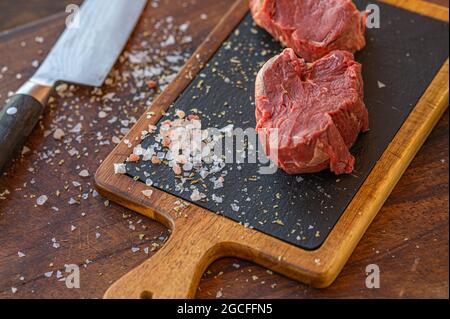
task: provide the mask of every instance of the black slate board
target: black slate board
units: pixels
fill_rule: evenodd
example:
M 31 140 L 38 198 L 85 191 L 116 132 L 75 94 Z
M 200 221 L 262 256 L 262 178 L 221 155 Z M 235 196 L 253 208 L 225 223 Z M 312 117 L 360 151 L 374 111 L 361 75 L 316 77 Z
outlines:
M 369 110 L 371 131 L 361 135 L 352 151 L 356 158 L 356 166 L 353 175 L 336 176 L 328 172 L 299 176 L 290 176 L 279 170 L 275 175 L 258 175 L 259 164 L 227 164 L 223 171 L 227 173 L 223 189 L 211 190 L 210 176 L 204 180 L 209 190 L 204 190 L 201 184 L 195 186 L 208 195 L 208 201 L 195 203 L 213 212 L 218 212 L 236 221 L 299 247 L 310 250 L 320 247 L 379 159 L 448 56 L 448 24 L 402 10 L 386 4 L 377 3 L 381 8 L 381 29 L 367 29 L 367 47 L 355 57 L 363 64 L 365 87 L 365 100 Z M 221 128 L 231 123 L 238 127 L 247 128 L 255 126 L 253 95 L 255 76 L 263 63 L 283 49 L 264 31 L 253 25 L 252 17 L 249 13 L 238 27 L 239 31 L 233 33 L 200 74 L 177 100 L 169 112 L 168 118 L 173 118 L 174 109 L 183 109 L 189 114 L 194 107 L 200 111 L 203 127 L 214 127 Z M 128 174 L 143 181 L 150 177 L 156 184 L 152 185 L 190 202 L 190 189 L 183 192 L 174 189 L 175 179 L 171 169 L 166 166 L 152 166 L 147 162 L 127 163 Z M 142 143 L 144 147 L 154 143 L 154 137 L 149 135 Z M 210 199 L 212 194 L 224 197 L 220 204 Z M 370 1 L 355 1 L 360 9 L 364 9 Z M 248 180 L 252 176 L 258 176 L 256 181 Z M 199 89 L 199 82 L 203 82 L 203 89 Z M 208 95 L 204 86 L 210 86 Z M 237 58 L 242 65 L 236 64 Z

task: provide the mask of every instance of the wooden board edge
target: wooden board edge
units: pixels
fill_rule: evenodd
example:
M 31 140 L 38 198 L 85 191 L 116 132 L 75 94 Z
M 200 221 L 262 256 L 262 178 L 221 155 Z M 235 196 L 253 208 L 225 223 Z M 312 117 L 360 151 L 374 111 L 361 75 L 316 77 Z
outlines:
M 449 75 L 449 62 L 448 58 L 430 85 L 378 162 L 323 245 L 319 250 L 323 256 L 335 255 L 330 260 L 330 273 L 326 275 L 330 284 L 343 267 L 358 243 L 411 162 L 433 129 L 448 107 L 449 97 L 448 79 Z M 327 286 L 328 282 L 325 282 L 323 286 Z
M 225 235 L 221 240 L 228 240 L 228 248 L 224 249 L 223 254 L 249 259 L 294 279 L 322 288 L 329 286 L 338 275 L 366 230 L 388 196 L 448 105 L 448 61 L 447 61 L 396 136 L 355 198 L 336 225 L 322 247 L 315 251 L 306 251 L 256 231 L 247 229 L 223 217 L 217 216 L 199 207 L 196 212 L 200 217 L 210 216 L 227 227 L 233 234 L 245 239 L 245 245 Z M 143 184 L 125 176 L 113 176 L 111 164 L 124 161 L 130 151 L 121 143 L 108 157 L 96 173 L 96 184 L 101 194 L 135 211 L 175 227 L 179 223 L 177 217 L 168 212 L 171 208 L 157 209 L 164 200 L 174 202 L 177 197 L 156 190 L 156 198 L 151 201 L 142 198 L 139 190 L 143 189 Z M 182 80 L 169 85 L 168 94 L 163 94 L 155 104 L 163 104 L 177 97 L 173 92 L 179 92 L 181 84 L 186 84 L 181 91 L 189 84 Z M 131 141 L 139 138 L 141 130 L 150 122 L 144 115 L 127 136 Z M 206 63 L 206 55 L 194 59 L 195 55 L 186 66 L 196 62 Z M 446 90 L 436 90 L 444 85 Z M 207 40 L 202 46 L 210 46 Z M 150 121 L 155 122 L 160 118 L 156 117 Z M 171 94 L 171 87 L 177 87 Z M 187 73 L 181 72 L 179 78 Z
M 421 0 L 378 0 L 380 1 L 402 9 L 406 10 L 423 15 L 436 19 L 447 22 L 449 21 L 449 8 L 434 3 L 428 2 Z

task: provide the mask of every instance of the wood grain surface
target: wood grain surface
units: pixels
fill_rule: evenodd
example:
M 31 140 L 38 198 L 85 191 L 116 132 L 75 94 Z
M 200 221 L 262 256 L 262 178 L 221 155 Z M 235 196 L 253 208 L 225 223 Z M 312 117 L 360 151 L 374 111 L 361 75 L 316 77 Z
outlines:
M 80 109 L 64 109 L 62 100 L 57 98 L 55 104 L 48 110 L 28 146 L 31 150 L 0 181 L 0 213 L 0 238 L 3 244 L 0 250 L 0 296 L 5 298 L 22 297 L 100 297 L 111 283 L 148 258 L 143 247 L 158 248 L 169 234 L 164 227 L 113 204 L 106 206 L 100 197 L 80 198 L 80 205 L 69 205 L 70 198 L 92 190 L 92 178 L 82 179 L 79 175 L 81 168 L 87 168 L 92 175 L 99 163 L 112 149 L 111 145 L 98 145 L 95 132 L 105 131 L 104 123 L 90 121 L 91 125 L 85 133 L 85 154 L 76 160 L 63 151 L 65 147 L 51 136 L 43 137 L 45 131 L 55 129 L 51 124 L 60 117 L 74 113 L 80 113 Z M 232 259 L 225 259 L 212 264 L 203 277 L 197 294 L 198 298 L 223 297 L 261 298 L 282 297 L 287 298 L 342 297 L 448 297 L 448 113 L 446 113 L 402 179 L 360 243 L 336 282 L 327 290 L 316 290 L 267 271 L 250 263 Z M 62 27 L 61 19 L 55 19 L 3 34 L 0 38 L 0 68 L 6 64 L 9 69 L 1 80 L 0 93 L 3 102 L 9 91 L 15 90 L 21 82 L 17 77 L 18 72 L 25 77 L 32 72 L 31 61 L 44 55 Z M 215 2 L 205 0 L 189 1 L 191 8 L 187 13 L 181 9 L 183 2 L 176 2 L 181 7 L 175 8 L 170 1 L 161 1 L 160 6 L 151 13 L 158 17 L 166 17 L 169 11 L 177 21 L 192 20 L 191 33 L 193 41 L 186 50 L 192 51 L 210 31 L 230 5 L 231 1 Z M 81 265 L 81 289 L 67 289 L 64 283 L 56 277 L 68 262 Z M 382 274 L 382 287 L 378 290 L 365 289 L 365 266 L 372 263 L 379 264 Z M 46 207 L 35 207 L 36 198 L 42 194 L 47 194 L 49 199 Z M 82 109 L 83 116 L 95 119 L 99 110 L 94 107 Z M 151 28 L 151 21 L 142 21 L 138 31 Z M 144 111 L 142 106 L 132 114 L 137 117 Z M 37 35 L 46 37 L 43 44 L 36 41 Z M 82 181 L 82 186 L 73 186 L 75 180 Z M 198 19 L 201 13 L 207 14 L 207 19 Z M 48 153 L 58 159 L 49 162 Z M 58 212 L 50 210 L 52 206 L 60 208 Z M 60 147 L 62 153 L 52 152 Z M 56 196 L 55 191 L 60 189 L 61 195 Z

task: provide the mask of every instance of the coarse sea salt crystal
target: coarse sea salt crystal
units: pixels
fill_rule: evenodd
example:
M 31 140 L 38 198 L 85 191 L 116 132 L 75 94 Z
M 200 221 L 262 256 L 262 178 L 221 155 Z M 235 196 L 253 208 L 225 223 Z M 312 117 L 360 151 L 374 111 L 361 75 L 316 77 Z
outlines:
M 123 163 L 115 163 L 114 166 L 114 173 L 117 174 L 126 174 L 126 165 Z
M 173 35 L 170 35 L 166 40 L 161 43 L 161 46 L 164 47 L 170 46 L 174 44 L 175 44 L 175 39 Z
M 68 154 L 72 157 L 79 154 L 78 150 L 75 148 L 73 148 L 69 150 L 68 153 Z
M 70 131 L 72 133 L 78 133 L 80 132 L 82 128 L 82 124 L 80 123 L 76 124 Z
M 90 175 L 89 171 L 85 169 L 81 171 L 80 170 L 79 176 L 82 177 L 89 177 Z
M 150 198 L 152 196 L 153 192 L 153 190 L 149 190 L 151 189 L 147 190 L 143 190 L 142 193 L 145 197 Z
M 179 26 L 180 31 L 185 32 L 186 32 L 189 27 L 189 23 L 185 23 Z
M 217 203 L 221 203 L 223 202 L 223 198 L 220 196 L 218 196 L 214 194 L 212 196 L 212 200 L 216 202 Z
M 181 40 L 181 44 L 191 43 L 193 39 L 191 36 L 183 36 L 183 38 Z
M 153 183 L 152 179 L 148 178 L 147 178 L 145 182 L 148 187 L 149 185 L 149 187 L 153 185 Z
M 109 114 L 104 111 L 100 111 L 98 114 L 98 117 L 101 119 L 103 119 L 107 117 L 108 115 Z
M 18 251 L 18 256 L 21 258 L 27 256 L 22 252 Z
M 190 197 L 192 201 L 198 201 L 204 198 L 205 196 L 205 195 L 201 193 L 196 189 L 194 189 Z
M 78 204 L 80 203 L 72 197 L 71 197 L 68 202 L 69 205 L 73 205 Z
M 61 140 L 63 137 L 64 139 L 65 133 L 62 129 L 58 128 L 54 131 L 53 136 L 53 138 L 57 140 Z
M 231 207 L 233 211 L 238 212 L 240 208 L 239 206 L 233 203 L 232 205 L 231 203 Z
M 193 168 L 193 164 L 190 162 L 187 163 L 183 165 L 183 170 L 186 171 L 191 171 Z
M 42 195 L 38 197 L 36 201 L 36 204 L 40 206 L 44 205 L 47 202 L 48 198 L 46 195 Z

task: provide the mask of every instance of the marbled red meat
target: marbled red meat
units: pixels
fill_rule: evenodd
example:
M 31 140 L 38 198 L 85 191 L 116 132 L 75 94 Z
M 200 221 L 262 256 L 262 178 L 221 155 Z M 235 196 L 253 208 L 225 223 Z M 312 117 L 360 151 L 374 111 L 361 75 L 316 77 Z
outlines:
M 346 51 L 334 51 L 313 63 L 306 63 L 304 59 L 298 58 L 293 49 L 285 49 L 282 53 L 268 61 L 259 72 L 256 81 L 256 109 L 257 131 L 266 142 L 265 152 L 277 165 L 289 174 L 312 173 L 329 168 L 336 174 L 352 173 L 355 161 L 349 150 L 356 140 L 360 132 L 368 130 L 368 112 L 364 103 L 362 68 L 354 59 L 352 54 Z M 276 131 L 278 138 L 273 138 Z M 272 142 L 268 143 L 272 134 Z
M 314 61 L 334 50 L 344 50 L 352 52 L 362 49 L 365 45 L 365 37 L 364 37 L 367 12 L 359 12 L 351 0 L 250 0 L 250 6 L 255 22 L 270 33 L 287 47 L 292 48 L 296 53 L 307 61 Z

